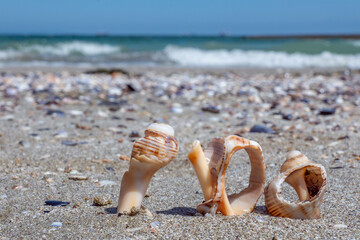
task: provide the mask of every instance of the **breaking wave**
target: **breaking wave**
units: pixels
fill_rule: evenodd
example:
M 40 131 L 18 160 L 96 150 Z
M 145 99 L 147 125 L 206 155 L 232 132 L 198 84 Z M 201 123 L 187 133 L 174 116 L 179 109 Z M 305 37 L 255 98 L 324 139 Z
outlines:
M 233 49 L 235 50 L 204 50 L 196 48 L 187 48 L 170 45 L 166 47 L 164 51 L 166 55 L 171 61 L 184 66 L 237 66 L 260 67 L 270 68 L 279 67 L 291 68 L 314 67 L 339 67 L 360 68 L 360 54 L 338 54 L 327 52 L 323 52 L 319 54 L 289 53 L 277 51 L 247 50 Z
M 29 56 L 33 54 L 41 56 L 53 56 L 64 57 L 72 55 L 81 55 L 88 56 L 117 53 L 122 49 L 118 46 L 114 46 L 107 44 L 103 44 L 90 42 L 74 41 L 70 42 L 62 42 L 54 44 L 34 44 L 30 45 L 24 44 L 15 44 L 11 47 L 4 49 L 0 49 L 0 59 L 6 59 L 19 58 Z
M 277 49 L 277 42 L 271 44 L 275 45 L 271 49 L 267 49 L 258 42 L 248 42 L 259 48 L 247 48 L 239 43 L 235 46 L 222 39 L 216 40 L 223 45 L 209 48 L 210 44 L 200 44 L 198 39 L 188 40 L 187 46 L 182 46 L 178 43 L 171 44 L 166 38 L 162 40 L 161 44 L 156 41 L 152 42 L 145 38 L 140 43 L 131 39 L 126 40 L 120 39 L 88 39 L 84 40 L 36 39 L 5 41 L 0 39 L 0 67 L 13 66 L 103 66 L 133 65 L 160 66 L 213 67 L 249 67 L 272 68 L 337 67 L 360 68 L 360 41 L 356 40 L 333 43 L 334 49 L 342 47 L 343 52 L 335 52 L 324 47 L 321 49 L 317 43 L 306 44 L 301 42 L 297 43 L 298 47 L 293 51 L 289 51 L 291 43 L 282 43 L 282 48 Z M 315 50 L 310 53 L 303 50 L 311 49 Z M 285 44 L 289 49 L 285 49 Z

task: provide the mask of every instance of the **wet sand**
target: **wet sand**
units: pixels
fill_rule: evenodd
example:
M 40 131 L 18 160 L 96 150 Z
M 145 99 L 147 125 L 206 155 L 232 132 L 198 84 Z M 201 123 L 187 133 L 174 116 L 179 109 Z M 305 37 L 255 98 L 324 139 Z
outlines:
M 83 74 L 78 71 L 32 71 L 17 68 L 17 71 L 1 71 L 0 80 L 0 239 L 84 239 L 161 238 L 180 239 L 228 238 L 275 239 L 331 239 L 360 239 L 360 75 L 358 71 L 321 70 L 265 71 L 190 69 L 128 69 L 130 74 Z M 296 148 L 312 160 L 325 166 L 328 175 L 327 188 L 321 210 L 321 219 L 311 220 L 298 220 L 274 217 L 267 213 L 263 195 L 259 200 L 253 213 L 229 218 L 218 214 L 214 217 L 195 216 L 196 206 L 204 200 L 200 186 L 187 155 L 193 141 L 197 139 L 205 146 L 213 137 L 226 136 L 232 134 L 237 134 L 257 142 L 261 145 L 266 166 L 266 185 L 277 175 L 288 151 Z M 133 142 L 142 135 L 145 128 L 154 121 L 165 122 L 173 126 L 180 146 L 179 154 L 175 160 L 155 174 L 149 187 L 143 205 L 154 214 L 152 218 L 144 215 L 118 217 L 115 213 L 122 175 L 128 169 L 128 162 L 120 159 L 121 156 L 130 156 Z M 235 193 L 246 187 L 250 171 L 249 160 L 244 150 L 234 154 L 227 171 L 226 180 L 227 193 Z M 93 199 L 98 195 L 109 197 L 113 203 L 106 206 L 94 206 Z M 265 133 L 254 133 L 249 131 L 257 123 L 274 130 L 275 134 Z M 283 193 L 287 199 L 296 201 L 295 193 L 289 186 L 283 185 Z M 44 205 L 46 200 L 59 200 L 71 203 L 65 206 L 54 206 Z M 87 180 L 72 180 L 72 176 L 80 176 Z M 60 222 L 61 227 L 50 226 L 55 222 Z

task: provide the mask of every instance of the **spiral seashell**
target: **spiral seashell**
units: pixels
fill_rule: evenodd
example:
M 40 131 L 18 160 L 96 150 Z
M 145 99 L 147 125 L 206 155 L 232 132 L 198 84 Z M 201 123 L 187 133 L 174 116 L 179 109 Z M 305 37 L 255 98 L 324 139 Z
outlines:
M 170 162 L 176 157 L 179 148 L 178 143 L 174 135 L 174 131 L 172 127 L 166 124 L 158 123 L 152 123 L 145 131 L 145 137 L 137 140 L 134 144 L 131 156 L 129 170 L 123 174 L 118 204 L 118 213 L 130 213 L 133 208 L 141 208 L 141 204 L 151 179 L 155 172 Z
M 293 151 L 289 153 L 288 152 L 286 160 L 281 167 L 280 174 L 273 179 L 265 189 L 265 201 L 268 212 L 275 216 L 299 219 L 313 219 L 320 218 L 320 207 L 326 186 L 326 173 L 325 169 L 322 165 L 311 162 L 307 157 L 298 151 Z M 281 186 L 284 181 L 293 187 L 297 192 L 300 202 L 295 203 L 285 200 L 281 195 Z
M 257 201 L 263 192 L 265 181 L 265 166 L 263 161 L 262 152 L 260 145 L 253 141 L 232 135 L 224 138 L 214 138 L 208 145 L 204 152 L 201 148 L 200 142 L 196 140 L 193 144 L 192 148 L 188 155 L 189 159 L 193 165 L 203 191 L 205 202 L 197 207 L 197 211 L 203 214 L 209 213 L 213 215 L 218 211 L 227 216 L 234 215 L 238 215 L 251 212 L 254 208 Z M 248 187 L 239 193 L 233 194 L 228 196 L 225 191 L 225 173 L 228 165 L 233 154 L 241 149 L 245 149 L 249 156 L 251 164 L 251 172 Z

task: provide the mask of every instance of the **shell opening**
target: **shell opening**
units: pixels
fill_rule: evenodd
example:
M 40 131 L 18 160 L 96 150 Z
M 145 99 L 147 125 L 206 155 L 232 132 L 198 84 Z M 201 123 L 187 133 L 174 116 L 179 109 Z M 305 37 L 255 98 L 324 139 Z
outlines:
M 299 169 L 290 174 L 285 180 L 297 173 L 299 171 L 303 171 L 304 169 L 305 168 L 305 170 L 303 178 L 305 182 L 307 190 L 309 194 L 310 198 L 310 199 L 307 200 L 311 200 L 315 197 L 316 197 L 324 183 L 325 180 L 321 173 L 321 169 L 318 167 L 312 166 L 309 166 Z M 290 200 L 291 201 L 297 202 L 297 199 L 293 196 L 297 196 L 299 197 L 294 188 L 290 187 L 290 185 L 286 183 L 286 186 L 282 186 L 282 193 L 283 197 Z
M 321 173 L 321 169 L 317 167 L 313 167 L 309 166 L 311 167 L 307 167 L 305 174 L 305 181 L 310 195 L 310 199 L 314 198 L 319 192 L 324 183 L 325 179 L 323 177 Z

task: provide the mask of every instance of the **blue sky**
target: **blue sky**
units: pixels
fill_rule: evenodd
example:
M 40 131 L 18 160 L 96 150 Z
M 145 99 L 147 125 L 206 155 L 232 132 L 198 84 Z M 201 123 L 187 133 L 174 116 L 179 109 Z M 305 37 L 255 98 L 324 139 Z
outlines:
M 119 34 L 217 34 L 221 32 L 237 35 L 290 34 L 329 34 L 343 33 L 347 34 L 360 33 L 360 0 L 231 0 L 180 0 L 176 1 L 172 0 L 0 0 L 0 33 L 23 34 L 94 34 L 98 33 Z

